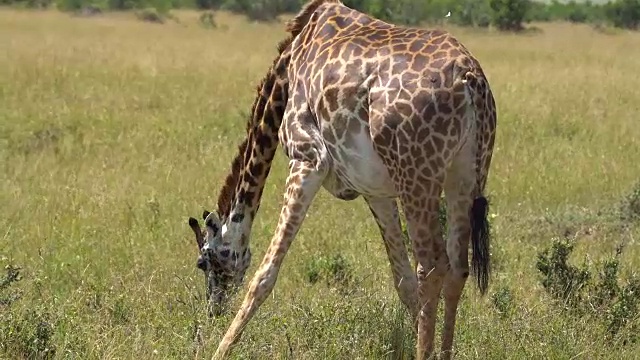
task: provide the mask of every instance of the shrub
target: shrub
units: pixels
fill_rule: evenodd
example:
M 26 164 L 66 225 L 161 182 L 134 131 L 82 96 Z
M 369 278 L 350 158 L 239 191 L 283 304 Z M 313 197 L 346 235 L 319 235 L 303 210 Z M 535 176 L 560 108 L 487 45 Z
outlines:
M 21 279 L 20 270 L 22 270 L 18 267 L 10 264 L 5 267 L 6 274 L 0 279 L 0 306 L 8 307 L 16 301 L 21 297 L 21 293 L 19 291 L 12 289 L 12 284 L 19 282 Z
M 207 12 L 204 12 L 200 15 L 199 20 L 202 26 L 206 28 L 216 28 L 217 26 L 215 19 L 214 13 L 210 11 L 205 11 Z
M 305 272 L 307 281 L 314 284 L 323 279 L 328 286 L 335 286 L 340 287 L 348 284 L 352 280 L 353 274 L 352 266 L 342 254 L 337 254 L 331 257 L 321 257 L 308 264 Z
M 537 269 L 542 273 L 542 285 L 553 297 L 560 300 L 570 308 L 576 309 L 580 304 L 582 299 L 582 290 L 587 284 L 590 279 L 590 273 L 586 267 L 579 268 L 568 263 L 568 258 L 574 247 L 574 245 L 566 241 L 561 241 L 556 239 L 552 244 L 551 249 L 547 249 L 538 254 L 538 259 L 536 265 Z
M 542 2 L 534 1 L 530 3 L 528 10 L 526 14 L 525 21 L 539 21 L 544 22 L 552 20 L 553 16 L 552 15 L 552 7 L 554 6 L 555 0 L 553 0 L 549 5 Z
M 640 182 L 637 182 L 629 194 L 623 199 L 621 207 L 621 219 L 628 221 L 640 220 Z
M 563 241 L 555 240 L 551 247 L 538 254 L 537 268 L 542 274 L 542 285 L 552 297 L 556 299 L 568 313 L 580 315 L 588 314 L 604 322 L 606 329 L 606 336 L 610 341 L 620 334 L 625 327 L 629 330 L 624 338 L 622 343 L 638 341 L 638 318 L 640 311 L 640 278 L 634 275 L 625 281 L 620 278 L 620 258 L 623 249 L 623 245 L 617 246 L 614 258 L 607 259 L 594 269 L 590 269 L 586 266 L 579 268 L 568 263 L 568 258 L 573 249 L 573 245 Z M 592 271 L 598 274 L 597 278 L 592 275 Z
M 582 23 L 586 22 L 589 18 L 588 10 L 587 9 L 588 5 L 577 4 L 576 2 L 572 0 L 567 4 L 569 11 L 567 16 L 567 20 L 571 22 L 578 23 Z
M 101 15 L 103 11 L 100 7 L 93 5 L 84 5 L 77 13 L 77 15 L 87 17 Z
M 165 20 L 164 16 L 154 8 L 146 8 L 136 12 L 136 16 L 139 20 L 147 22 L 162 24 Z
M 133 9 L 138 7 L 138 2 L 135 0 L 107 0 L 107 7 L 112 10 L 128 10 Z M 69 0 L 72 1 L 77 1 L 75 0 Z
M 501 286 L 492 296 L 492 301 L 494 306 L 502 318 L 508 318 L 513 311 L 514 307 L 514 298 L 512 293 L 510 289 L 505 286 Z
M 79 11 L 82 9 L 84 1 L 82 0 L 57 0 L 56 4 L 59 9 L 65 11 Z
M 637 30 L 640 26 L 640 0 L 619 0 L 607 4 L 605 11 L 605 14 L 608 20 L 616 27 Z
M 530 0 L 490 0 L 490 6 L 493 11 L 493 23 L 499 30 L 506 31 L 520 31 L 524 29 L 523 24 L 528 9 L 530 5 Z
M 195 4 L 198 9 L 202 9 L 213 10 L 218 9 L 223 6 L 224 2 L 224 0 L 195 0 Z
M 48 311 L 36 307 L 22 312 L 17 312 L 5 314 L 0 314 L 0 346 L 6 354 L 14 354 L 17 358 L 40 359 L 50 359 L 55 357 L 56 348 L 52 341 L 55 325 L 55 321 L 52 316 Z
M 13 286 L 22 280 L 19 267 L 10 264 L 5 267 L 5 274 L 0 279 L 0 349 L 7 354 L 12 354 L 17 357 L 47 359 L 54 357 L 56 349 L 52 341 L 54 326 L 54 321 L 48 311 L 42 309 L 38 306 L 34 306 L 25 311 L 5 311 L 21 298 L 21 292 Z
M 451 16 L 454 23 L 461 26 L 468 26 L 489 27 L 491 20 L 491 10 L 486 1 L 468 0 L 461 0 L 453 3 Z

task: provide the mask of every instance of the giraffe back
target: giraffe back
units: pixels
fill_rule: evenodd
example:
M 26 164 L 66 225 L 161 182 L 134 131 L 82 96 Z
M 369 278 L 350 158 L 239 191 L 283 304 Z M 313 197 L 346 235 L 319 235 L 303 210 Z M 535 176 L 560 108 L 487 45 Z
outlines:
M 446 155 L 450 159 L 463 142 L 469 127 L 465 113 L 470 97 L 475 108 L 476 133 L 479 149 L 477 162 L 479 169 L 487 169 L 490 161 L 494 138 L 496 117 L 494 100 L 480 64 L 460 42 L 448 32 L 398 26 L 379 20 L 338 3 L 326 2 L 320 4 L 307 16 L 308 22 L 293 41 L 289 78 L 295 93 L 304 96 L 318 119 L 318 126 L 329 143 L 348 143 L 349 136 L 364 131 L 370 133 L 376 148 L 381 154 L 388 168 L 402 167 L 401 159 L 384 153 L 391 147 L 403 145 L 394 143 L 396 129 L 405 120 L 413 117 L 422 123 L 409 124 L 409 128 L 421 129 L 422 133 L 415 133 L 415 140 L 429 138 L 429 133 L 438 135 L 426 146 L 431 146 L 427 152 Z M 478 182 L 483 189 L 486 179 L 486 170 L 481 170 Z M 450 145 L 446 143 L 455 142 L 459 145 Z

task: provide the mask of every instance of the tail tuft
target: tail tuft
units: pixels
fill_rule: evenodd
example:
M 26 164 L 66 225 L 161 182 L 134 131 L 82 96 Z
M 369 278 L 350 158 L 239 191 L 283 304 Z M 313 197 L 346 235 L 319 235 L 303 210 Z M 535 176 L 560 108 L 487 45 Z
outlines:
M 490 271 L 490 231 L 488 219 L 488 214 L 489 204 L 487 199 L 483 196 L 479 196 L 474 201 L 471 210 L 472 248 L 472 270 L 476 277 L 478 287 L 482 295 L 484 295 L 488 287 Z

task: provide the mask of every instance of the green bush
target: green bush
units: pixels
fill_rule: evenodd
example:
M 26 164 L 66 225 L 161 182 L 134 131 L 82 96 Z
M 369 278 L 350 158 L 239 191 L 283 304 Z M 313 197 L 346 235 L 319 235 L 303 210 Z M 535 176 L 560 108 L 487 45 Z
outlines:
M 0 279 L 0 307 L 7 307 L 11 305 L 21 297 L 22 295 L 20 291 L 12 288 L 12 284 L 19 282 L 22 278 L 20 272 L 21 272 L 21 268 L 10 264 L 5 267 L 5 274 Z
M 514 296 L 512 292 L 509 288 L 505 286 L 501 286 L 492 296 L 492 301 L 495 308 L 499 314 L 501 318 L 506 319 L 511 315 L 514 310 Z
M 213 10 L 218 9 L 224 5 L 224 0 L 196 0 L 195 3 L 196 7 L 200 9 L 208 9 Z
M 273 21 L 280 13 L 279 6 L 279 2 L 271 0 L 226 0 L 221 7 L 222 9 L 246 15 L 250 20 L 259 21 Z
M 576 23 L 582 23 L 586 22 L 589 18 L 588 10 L 587 6 L 578 4 L 572 0 L 566 5 L 570 8 L 567 16 L 567 20 Z
M 583 299 L 583 294 L 582 289 L 587 285 L 590 280 L 591 275 L 586 265 L 581 268 L 569 264 L 568 260 L 569 256 L 574 249 L 574 245 L 565 241 L 555 240 L 550 248 L 538 254 L 538 258 L 536 266 L 543 276 L 541 281 L 544 288 L 555 298 L 560 300 L 567 308 L 574 309 L 580 305 Z
M 323 279 L 327 286 L 334 287 L 339 287 L 347 285 L 353 278 L 353 269 L 351 264 L 341 254 L 337 254 L 331 257 L 319 257 L 307 265 L 306 270 L 306 279 L 309 283 L 314 284 Z
M 5 353 L 12 353 L 21 358 L 29 358 L 48 359 L 54 357 L 56 349 L 52 341 L 53 329 L 55 325 L 55 321 L 50 313 L 36 304 L 25 311 L 8 311 L 21 297 L 22 291 L 14 286 L 21 280 L 20 268 L 12 265 L 6 265 L 5 273 L 0 279 L 0 350 Z
M 640 0 L 618 0 L 607 5 L 605 12 L 607 18 L 615 27 L 636 30 L 640 27 Z
M 199 20 L 202 26 L 206 28 L 216 28 L 217 26 L 215 19 L 215 15 L 214 13 L 210 11 L 205 11 L 207 12 L 204 12 L 200 15 Z
M 467 26 L 488 27 L 491 22 L 491 9 L 488 2 L 475 0 L 463 0 L 452 3 L 452 21 L 456 24 L 462 26 Z
M 605 260 L 595 268 L 585 265 L 579 267 L 569 264 L 568 259 L 575 246 L 565 241 L 555 240 L 550 248 L 546 249 L 538 254 L 537 268 L 542 274 L 541 281 L 544 288 L 568 314 L 574 314 L 578 316 L 589 315 L 604 322 L 606 329 L 606 337 L 610 340 L 623 336 L 622 343 L 638 341 L 638 332 L 640 309 L 640 278 L 632 274 L 628 279 L 622 280 L 620 274 L 620 258 L 623 249 L 622 245 L 618 246 L 613 257 Z M 623 332 L 625 328 L 630 331 Z
M 107 0 L 107 7 L 112 10 L 129 10 L 137 8 L 139 8 L 140 2 L 139 0 Z M 76 1 L 78 0 L 69 0 L 71 1 Z
M 542 2 L 534 1 L 530 3 L 527 13 L 526 12 L 525 21 L 528 22 L 534 21 L 545 22 L 551 21 L 553 19 L 552 12 L 553 1 L 551 5 Z
M 159 11 L 154 8 L 146 8 L 136 12 L 136 16 L 139 20 L 147 22 L 156 23 L 160 24 L 164 23 L 164 17 Z
M 490 6 L 493 11 L 493 23 L 499 30 L 506 31 L 520 31 L 524 29 L 523 22 L 525 21 L 527 12 L 530 5 L 530 0 L 490 0 Z
M 640 182 L 637 182 L 630 192 L 623 200 L 620 209 L 620 216 L 622 220 L 633 221 L 640 220 Z

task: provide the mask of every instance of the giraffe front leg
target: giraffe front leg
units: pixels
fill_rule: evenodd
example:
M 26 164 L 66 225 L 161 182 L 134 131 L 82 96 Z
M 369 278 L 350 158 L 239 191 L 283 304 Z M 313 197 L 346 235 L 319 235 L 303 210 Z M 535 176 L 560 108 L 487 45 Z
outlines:
M 407 308 L 412 316 L 414 323 L 417 319 L 418 310 L 417 287 L 417 281 L 415 273 L 411 266 L 406 247 L 400 221 L 396 200 L 389 198 L 382 198 L 364 197 L 379 227 L 384 243 L 394 278 L 394 284 L 400 298 Z
M 241 307 L 214 354 L 214 359 L 220 359 L 228 357 L 232 346 L 240 337 L 245 327 L 259 307 L 270 294 L 276 282 L 280 267 L 285 256 L 303 221 L 306 213 L 311 203 L 321 186 L 326 174 L 326 170 L 319 169 L 311 164 L 293 159 L 290 163 L 290 173 L 286 182 L 286 190 L 277 228 L 267 251 L 260 266 L 251 282 Z

